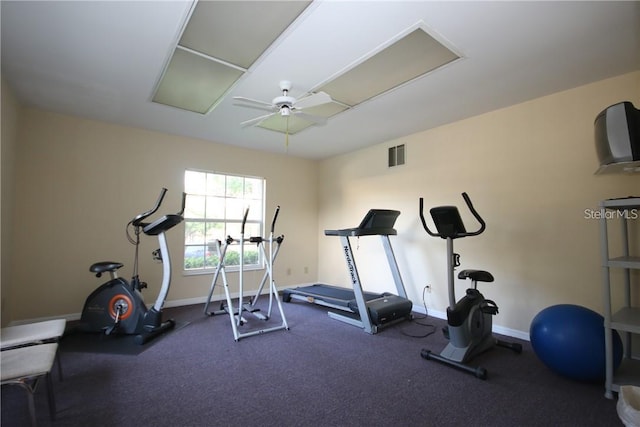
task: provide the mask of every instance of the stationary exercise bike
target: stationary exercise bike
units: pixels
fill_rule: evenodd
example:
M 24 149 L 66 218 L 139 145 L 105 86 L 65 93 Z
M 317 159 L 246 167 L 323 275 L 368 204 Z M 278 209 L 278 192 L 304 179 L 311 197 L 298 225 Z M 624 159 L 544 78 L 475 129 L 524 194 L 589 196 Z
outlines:
M 183 194 L 182 209 L 179 213 L 165 215 L 150 223 L 143 221 L 158 210 L 167 191 L 163 188 L 153 208 L 136 216 L 127 225 L 127 236 L 130 242 L 135 245 L 133 276 L 130 282 L 117 276 L 117 270 L 124 265 L 118 262 L 107 261 L 94 263 L 89 270 L 99 278 L 104 273 L 110 273 L 110 280 L 97 288 L 87 298 L 82 311 L 79 329 L 84 332 L 101 332 L 107 335 L 115 334 L 136 335 L 135 340 L 136 344 L 143 344 L 175 326 L 175 320 L 162 321 L 162 309 L 170 287 L 171 265 L 165 232 L 181 222 L 183 218 L 185 199 Z M 148 285 L 140 280 L 138 273 L 138 251 L 141 232 L 147 235 L 158 237 L 160 248 L 153 252 L 154 259 L 161 261 L 163 265 L 163 277 L 161 289 L 152 308 L 148 310 L 140 291 Z M 133 227 L 135 237 L 130 236 L 129 227 Z
M 443 331 L 450 342 L 440 354 L 436 354 L 427 349 L 421 350 L 421 356 L 428 360 L 432 359 L 473 374 L 480 379 L 487 379 L 487 369 L 480 367 L 473 367 L 466 364 L 479 354 L 497 345 L 508 348 L 519 354 L 522 350 L 522 345 L 496 339 L 492 334 L 492 317 L 498 313 L 498 307 L 494 301 L 486 299 L 477 289 L 477 282 L 493 282 L 494 278 L 489 272 L 481 270 L 462 270 L 458 275 L 458 279 L 471 279 L 472 287 L 466 290 L 466 295 L 456 302 L 454 276 L 455 268 L 460 266 L 460 255 L 453 251 L 453 239 L 480 235 L 485 231 L 486 225 L 484 221 L 474 208 L 470 199 L 466 193 L 461 193 L 467 206 L 480 225 L 477 231 L 467 232 L 456 206 L 447 206 L 434 207 L 429 211 L 438 232 L 431 232 L 423 215 L 424 202 L 420 197 L 420 217 L 424 228 L 430 236 L 447 239 L 447 261 L 449 304 L 447 311 L 447 326 Z

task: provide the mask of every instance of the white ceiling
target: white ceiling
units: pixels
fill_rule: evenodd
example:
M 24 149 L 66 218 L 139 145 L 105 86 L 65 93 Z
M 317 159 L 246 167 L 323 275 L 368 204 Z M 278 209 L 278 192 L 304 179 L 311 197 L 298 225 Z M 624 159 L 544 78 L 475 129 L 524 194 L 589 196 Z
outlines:
M 234 105 L 233 95 L 268 101 L 280 94 L 279 80 L 292 80 L 291 96 L 299 97 L 337 75 L 408 30 L 420 26 L 464 58 L 329 119 L 326 126 L 309 128 L 289 137 L 288 155 L 314 159 L 321 159 L 393 139 L 545 95 L 640 69 L 640 1 L 537 2 L 319 1 L 312 3 L 256 62 L 212 112 L 202 115 L 154 103 L 150 99 L 194 5 L 193 1 L 1 1 L 2 75 L 22 103 L 43 109 L 248 148 L 285 153 L 284 134 L 258 128 L 241 128 L 239 123 L 260 115 L 259 111 Z

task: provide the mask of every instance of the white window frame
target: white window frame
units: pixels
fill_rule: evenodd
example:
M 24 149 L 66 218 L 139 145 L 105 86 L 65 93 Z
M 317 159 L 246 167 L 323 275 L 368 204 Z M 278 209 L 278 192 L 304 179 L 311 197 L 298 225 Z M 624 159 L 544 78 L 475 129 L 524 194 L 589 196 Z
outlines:
M 255 245 L 248 242 L 251 236 L 262 236 L 265 230 L 264 221 L 266 186 L 266 179 L 259 177 L 191 169 L 186 169 L 184 174 L 186 199 L 184 216 L 185 232 L 183 243 L 183 273 L 187 275 L 210 274 L 216 270 L 218 256 L 215 241 L 219 240 L 223 245 L 228 236 L 236 240 L 227 249 L 225 257 L 225 270 L 230 271 L 239 271 L 239 244 L 242 219 L 247 208 L 249 212 L 245 225 L 244 236 L 245 245 L 244 250 L 244 270 L 256 270 L 264 268 L 264 258 Z M 242 181 L 242 195 L 230 189 L 230 182 Z M 258 185 L 257 191 L 249 191 L 248 184 Z M 195 224 L 203 224 L 200 230 Z

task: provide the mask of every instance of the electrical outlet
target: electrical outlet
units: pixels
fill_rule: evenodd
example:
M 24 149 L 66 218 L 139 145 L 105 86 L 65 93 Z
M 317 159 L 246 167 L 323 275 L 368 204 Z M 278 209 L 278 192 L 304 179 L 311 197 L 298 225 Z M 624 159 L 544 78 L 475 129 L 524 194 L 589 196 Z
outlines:
M 431 286 L 432 285 L 428 284 L 426 286 L 425 284 L 425 289 L 427 293 L 431 293 Z

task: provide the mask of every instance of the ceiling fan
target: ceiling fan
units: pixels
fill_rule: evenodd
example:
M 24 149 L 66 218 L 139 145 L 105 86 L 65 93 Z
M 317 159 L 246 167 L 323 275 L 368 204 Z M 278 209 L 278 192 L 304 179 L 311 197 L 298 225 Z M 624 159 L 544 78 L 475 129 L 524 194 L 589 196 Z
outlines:
M 241 106 L 268 111 L 271 113 L 242 122 L 240 126 L 245 127 L 258 125 L 263 121 L 270 117 L 277 115 L 287 118 L 294 116 L 312 122 L 317 125 L 323 125 L 328 121 L 326 117 L 317 116 L 303 112 L 302 110 L 332 102 L 332 98 L 326 92 L 319 92 L 308 95 L 298 99 L 288 95 L 292 85 L 291 81 L 284 80 L 279 83 L 282 95 L 274 98 L 270 103 L 249 98 L 237 96 L 232 98 Z

